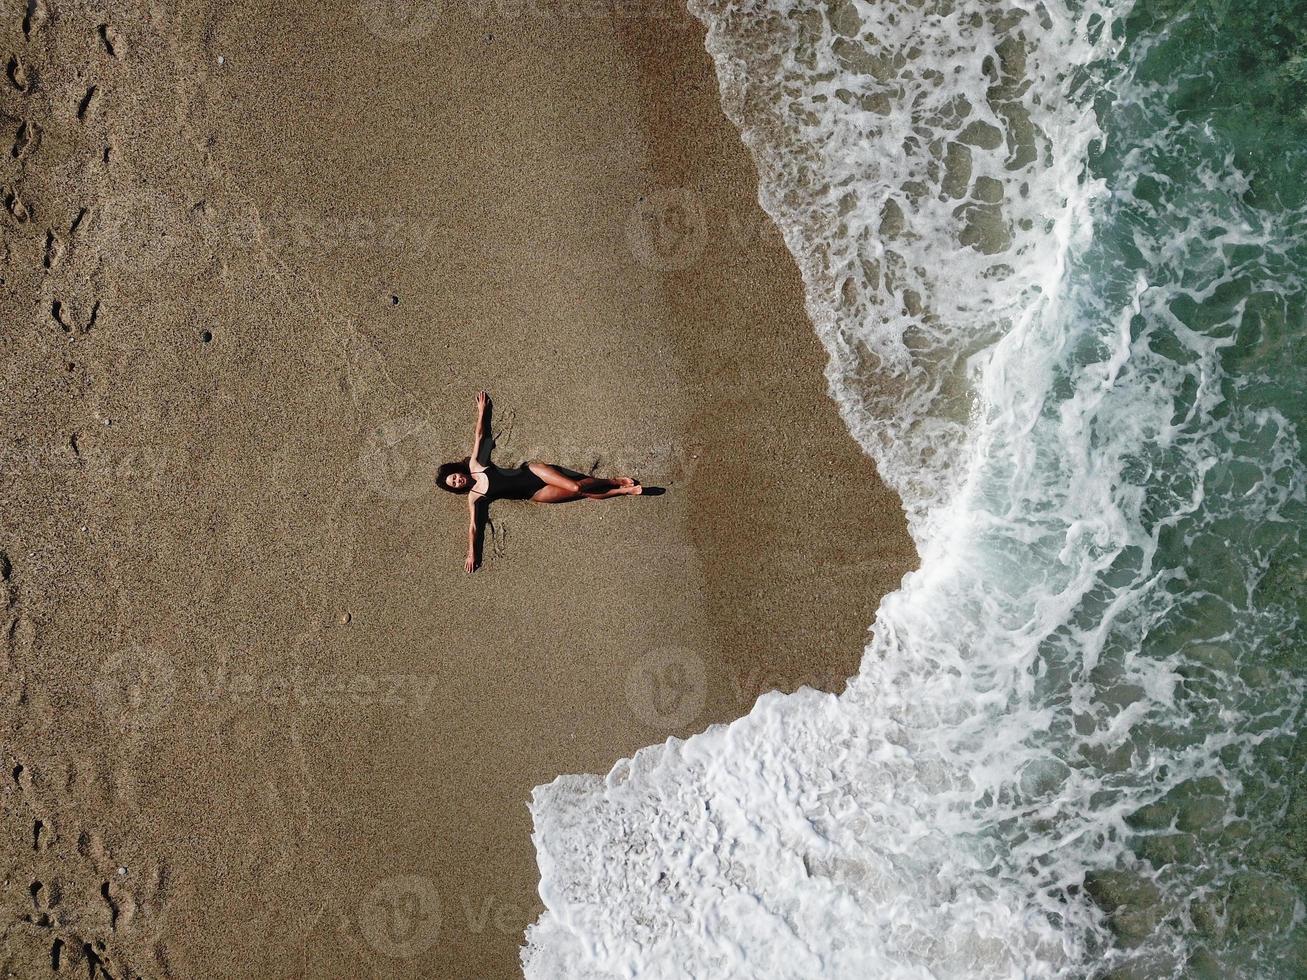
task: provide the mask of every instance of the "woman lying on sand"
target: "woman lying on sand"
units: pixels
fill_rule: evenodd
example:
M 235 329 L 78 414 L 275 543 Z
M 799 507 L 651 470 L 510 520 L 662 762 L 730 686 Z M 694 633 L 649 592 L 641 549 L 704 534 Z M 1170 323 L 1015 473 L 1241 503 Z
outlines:
M 579 475 L 540 461 L 530 461 L 512 469 L 501 469 L 491 462 L 490 455 L 492 442 L 486 435 L 490 399 L 486 391 L 477 394 L 477 417 L 472 454 L 460 461 L 442 464 L 438 469 L 436 479 L 441 488 L 452 493 L 468 495 L 470 521 L 465 569 L 471 574 L 478 566 L 479 545 L 491 500 L 499 499 L 518 499 L 541 503 L 563 503 L 583 499 L 605 499 L 610 497 L 643 494 L 643 489 L 637 481 L 629 477 L 604 479 Z

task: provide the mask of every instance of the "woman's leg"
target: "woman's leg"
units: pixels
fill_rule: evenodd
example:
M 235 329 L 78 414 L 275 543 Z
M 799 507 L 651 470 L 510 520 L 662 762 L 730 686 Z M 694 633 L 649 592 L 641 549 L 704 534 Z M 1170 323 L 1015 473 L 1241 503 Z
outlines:
M 570 492 L 557 486 L 548 485 L 535 492 L 530 499 L 534 502 L 551 504 L 556 503 L 562 503 L 585 499 L 583 495 Z
M 638 494 L 642 491 L 637 482 L 628 477 L 611 480 L 592 477 L 572 478 L 556 467 L 536 460 L 527 464 L 531 472 L 547 484 L 530 498 L 535 502 L 557 503 L 584 497 L 588 499 L 604 499 L 612 496 Z
M 537 461 L 533 461 L 528 464 L 530 471 L 547 484 L 546 490 L 552 487 L 574 494 L 599 499 L 611 496 L 638 492 L 636 481 L 628 477 L 613 480 L 591 477 L 572 478 L 555 466 Z

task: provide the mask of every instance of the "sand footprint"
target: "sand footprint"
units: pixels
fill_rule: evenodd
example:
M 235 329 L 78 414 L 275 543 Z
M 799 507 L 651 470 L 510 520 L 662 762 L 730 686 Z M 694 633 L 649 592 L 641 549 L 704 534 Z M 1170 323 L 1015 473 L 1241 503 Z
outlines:
M 51 317 L 64 333 L 72 333 L 78 328 L 75 316 L 69 305 L 60 300 L 54 299 L 51 305 Z
M 55 928 L 60 924 L 58 909 L 61 897 L 57 886 L 48 886 L 40 880 L 35 880 L 30 883 L 29 890 L 33 904 L 33 911 L 28 917 L 28 921 L 40 928 L 50 929 Z
M 43 264 L 47 270 L 54 270 L 62 261 L 65 250 L 64 242 L 53 229 L 48 229 Z
M 40 142 L 40 128 L 30 120 L 24 119 L 20 124 L 15 135 L 15 141 L 11 149 L 11 156 L 15 159 L 22 159 L 37 148 Z
M 25 93 L 30 89 L 30 79 L 24 62 L 18 55 L 12 55 L 9 60 L 7 68 L 7 76 L 10 82 L 17 91 Z
M 48 21 L 49 17 L 44 0 L 27 0 L 25 16 L 22 21 L 22 28 L 24 36 L 29 39 Z
M 64 333 L 74 333 L 87 334 L 96 326 L 101 310 L 101 302 L 97 299 L 92 305 L 85 320 L 78 317 L 71 304 L 55 298 L 51 305 L 51 317 Z
M 34 818 L 32 828 L 32 850 L 38 853 L 48 851 L 54 844 L 58 838 L 51 821 L 47 819 Z
M 115 29 L 108 23 L 102 23 L 97 29 L 98 36 L 107 54 L 115 60 L 121 57 L 125 50 L 124 46 Z
M 20 666 L 30 662 L 35 643 L 35 628 L 31 620 L 18 609 L 19 591 L 13 579 L 12 566 L 7 555 L 0 551 L 0 609 L 5 615 L 0 621 L 0 705 L 14 707 L 28 700 L 29 717 L 42 720 L 36 713 L 39 706 L 29 700 L 26 675 Z M 30 792 L 30 776 L 22 765 L 16 763 L 12 773 L 14 781 L 25 792 Z M 28 780 L 24 789 L 23 779 Z
M 106 880 L 101 885 L 100 894 L 107 907 L 109 915 L 109 928 L 111 932 L 115 932 L 122 928 L 129 927 L 136 910 L 136 904 L 131 892 L 110 880 Z
M 53 941 L 50 949 L 51 965 L 51 971 L 57 973 L 62 972 L 65 943 L 61 938 L 56 937 Z
M 109 960 L 107 950 L 107 945 L 103 940 L 97 939 L 92 942 L 83 943 L 81 951 L 87 965 L 90 977 L 97 978 L 101 976 L 110 977 L 116 976 L 116 970 L 112 969 L 112 965 Z
M 17 600 L 16 589 L 12 582 L 12 564 L 6 551 L 0 550 L 0 608 L 7 609 L 13 608 Z
M 21 224 L 28 222 L 31 217 L 31 211 L 25 204 L 16 190 L 11 187 L 6 187 L 4 191 L 4 202 L 9 214 Z
M 163 864 L 130 869 L 120 863 L 97 831 L 81 830 L 76 837 L 75 854 L 84 862 L 80 873 L 67 868 L 61 885 L 43 876 L 31 879 L 28 889 L 33 905 L 25 921 L 48 933 L 32 937 L 53 971 L 77 969 L 92 977 L 136 976 L 137 971 L 124 969 L 133 956 L 153 956 L 164 977 L 171 974 L 154 930 L 143 935 L 133 921 L 141 911 L 149 915 L 162 911 L 167 898 L 167 867 Z M 13 758 L 9 776 L 19 790 L 20 804 L 31 816 L 33 850 L 48 851 L 60 841 L 49 818 L 36 816 L 38 805 L 31 768 Z M 144 903 L 138 901 L 133 879 L 149 896 Z M 77 784 L 86 771 L 67 776 L 69 781 Z M 76 896 L 64 914 L 67 896 Z
M 20 795 L 30 806 L 30 797 L 32 789 L 32 781 L 30 772 L 24 764 L 15 760 L 10 773 L 12 780 Z

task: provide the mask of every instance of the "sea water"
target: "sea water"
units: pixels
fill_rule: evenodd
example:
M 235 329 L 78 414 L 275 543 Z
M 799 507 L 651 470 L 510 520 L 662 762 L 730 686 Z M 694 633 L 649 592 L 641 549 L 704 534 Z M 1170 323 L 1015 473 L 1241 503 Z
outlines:
M 523 960 L 528 978 L 1307 977 L 1307 740 L 1301 735 L 1307 679 L 1303 414 L 1307 403 L 1307 3 L 1284 0 L 1107 3 L 899 0 L 691 0 L 716 62 L 724 107 L 760 166 L 760 196 L 803 271 L 809 313 L 830 354 L 828 379 L 849 428 L 901 496 L 923 564 L 881 605 L 860 672 L 843 694 L 766 695 L 738 723 L 644 750 L 605 777 L 564 777 L 536 791 L 533 804 L 545 913 L 529 931 Z

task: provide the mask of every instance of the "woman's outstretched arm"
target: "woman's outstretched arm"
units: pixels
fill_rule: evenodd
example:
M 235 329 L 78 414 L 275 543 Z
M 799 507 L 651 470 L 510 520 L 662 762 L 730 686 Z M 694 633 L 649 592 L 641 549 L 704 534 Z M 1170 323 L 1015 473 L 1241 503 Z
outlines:
M 491 401 L 487 391 L 482 390 L 478 393 L 476 401 L 477 407 L 477 418 L 474 435 L 474 441 L 471 454 L 471 461 L 479 464 L 483 467 L 488 466 L 490 461 L 490 452 L 493 440 L 487 436 L 490 427 Z

